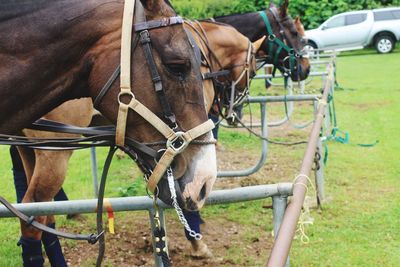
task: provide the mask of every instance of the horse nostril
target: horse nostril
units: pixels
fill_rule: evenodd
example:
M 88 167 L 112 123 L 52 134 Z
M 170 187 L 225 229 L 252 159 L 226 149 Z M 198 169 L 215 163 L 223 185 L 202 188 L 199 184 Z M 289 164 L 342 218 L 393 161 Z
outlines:
M 187 210 L 193 211 L 198 210 L 198 206 L 197 205 L 191 198 L 187 198 L 186 200 L 186 204 Z
M 198 201 L 201 201 L 205 198 L 206 194 L 206 185 L 205 183 L 200 191 L 198 198 Z

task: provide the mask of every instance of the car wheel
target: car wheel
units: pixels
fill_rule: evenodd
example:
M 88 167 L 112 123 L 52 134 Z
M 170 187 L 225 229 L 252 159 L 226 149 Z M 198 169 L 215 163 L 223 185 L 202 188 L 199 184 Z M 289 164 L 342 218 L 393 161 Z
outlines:
M 375 42 L 375 47 L 378 53 L 380 53 L 384 54 L 392 52 L 394 48 L 395 44 L 395 43 L 391 37 L 387 35 L 381 35 L 380 37 L 379 35 Z
M 315 53 L 315 51 L 313 51 L 317 49 L 317 45 L 315 43 L 311 42 L 306 42 L 308 43 L 304 46 L 304 50 L 310 55 L 314 55 Z

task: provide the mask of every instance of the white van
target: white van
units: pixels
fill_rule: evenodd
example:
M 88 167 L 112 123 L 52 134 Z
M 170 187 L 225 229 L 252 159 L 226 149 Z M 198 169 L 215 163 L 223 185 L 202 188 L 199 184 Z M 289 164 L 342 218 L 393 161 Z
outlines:
M 368 10 L 349 12 L 343 13 L 333 16 L 316 29 L 306 31 L 306 38 L 308 38 L 308 49 L 337 50 L 341 51 L 348 50 L 361 49 L 368 46 L 374 46 L 379 53 L 389 53 L 395 48 L 396 42 L 400 40 L 400 8 L 381 8 L 383 9 Z

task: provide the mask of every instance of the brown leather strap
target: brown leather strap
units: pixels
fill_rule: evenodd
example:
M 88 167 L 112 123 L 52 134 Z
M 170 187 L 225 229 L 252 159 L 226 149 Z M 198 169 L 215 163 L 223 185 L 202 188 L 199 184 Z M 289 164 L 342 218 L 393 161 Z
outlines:
M 158 20 L 148 21 L 136 23 L 134 26 L 136 32 L 142 31 L 144 30 L 148 30 L 156 28 L 165 27 L 178 24 L 182 24 L 183 23 L 183 19 L 181 17 L 177 16 L 175 17 L 164 18 L 160 20 Z

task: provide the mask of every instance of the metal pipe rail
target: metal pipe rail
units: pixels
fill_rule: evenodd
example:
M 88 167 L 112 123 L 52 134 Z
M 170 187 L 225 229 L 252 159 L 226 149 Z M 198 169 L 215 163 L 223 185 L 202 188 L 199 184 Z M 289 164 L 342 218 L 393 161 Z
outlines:
M 330 64 L 329 72 L 329 76 L 327 77 L 322 98 L 318 106 L 318 111 L 314 125 L 310 134 L 309 142 L 306 149 L 299 175 L 296 178 L 294 184 L 293 197 L 291 202 L 287 207 L 278 235 L 272 249 L 267 265 L 267 267 L 281 267 L 285 266 L 296 230 L 297 223 L 300 216 L 306 194 L 309 177 L 312 167 L 315 154 L 319 141 L 319 137 L 324 119 L 328 97 L 329 94 L 334 87 L 334 77 L 333 66 Z
M 282 102 L 286 101 L 291 102 L 310 101 L 317 102 L 321 97 L 321 95 L 292 95 L 290 96 L 264 96 L 248 97 L 246 101 L 249 103 L 259 103 L 261 107 L 260 111 L 261 113 L 261 136 L 266 139 L 261 140 L 261 154 L 259 160 L 253 166 L 243 170 L 227 171 L 218 171 L 217 175 L 219 178 L 236 177 L 243 177 L 251 175 L 257 172 L 265 163 L 267 159 L 268 153 L 268 141 L 266 140 L 268 137 L 268 125 L 266 107 L 266 103 L 277 102 Z
M 297 95 L 277 96 L 252 96 L 248 97 L 245 101 L 247 103 L 265 103 L 284 102 L 286 101 L 291 102 L 312 101 L 316 101 L 321 98 L 321 95 L 317 94 L 310 94 L 306 95 Z
M 292 195 L 292 183 L 280 183 L 280 184 L 252 186 L 232 189 L 212 191 L 206 202 L 207 205 L 212 205 L 247 201 L 254 200 L 263 199 L 276 196 L 287 196 Z M 34 203 L 14 204 L 15 208 L 29 216 L 56 215 L 62 215 L 80 213 L 95 213 L 97 206 L 97 199 L 91 199 L 89 200 L 81 200 L 59 201 Z M 138 197 L 108 198 L 114 212 L 128 211 L 149 210 L 153 209 L 153 200 L 146 196 L 142 196 Z M 5 207 L 1 205 L 0 208 L 0 218 L 11 217 L 16 217 Z M 158 203 L 162 209 L 169 209 L 171 207 L 158 200 Z
M 287 198 L 292 195 L 293 187 L 293 183 L 280 183 L 281 184 L 251 186 L 226 190 L 218 190 L 212 192 L 206 202 L 206 205 L 212 205 L 257 200 L 272 197 L 273 201 L 273 224 L 275 236 L 276 236 L 287 205 Z M 95 213 L 97 206 L 97 199 L 79 200 L 52 202 L 14 204 L 15 208 L 29 216 L 51 215 L 58 215 L 78 213 Z M 111 198 L 108 200 L 112 207 L 114 212 L 148 210 L 151 229 L 154 230 L 156 226 L 154 218 L 155 212 L 152 199 L 148 197 L 143 196 L 139 197 Z M 162 227 L 166 230 L 164 209 L 172 208 L 158 200 L 160 220 Z M 155 241 L 153 236 L 153 253 L 156 267 L 163 267 L 162 259 L 155 252 Z M 0 206 L 0 218 L 11 217 L 15 216 L 3 206 Z
M 252 79 L 265 79 L 280 78 L 284 78 L 285 76 L 281 74 L 276 74 L 274 78 L 272 74 L 261 74 L 256 76 Z M 329 73 L 327 72 L 313 72 L 309 74 L 309 77 L 322 76 L 328 76 Z

